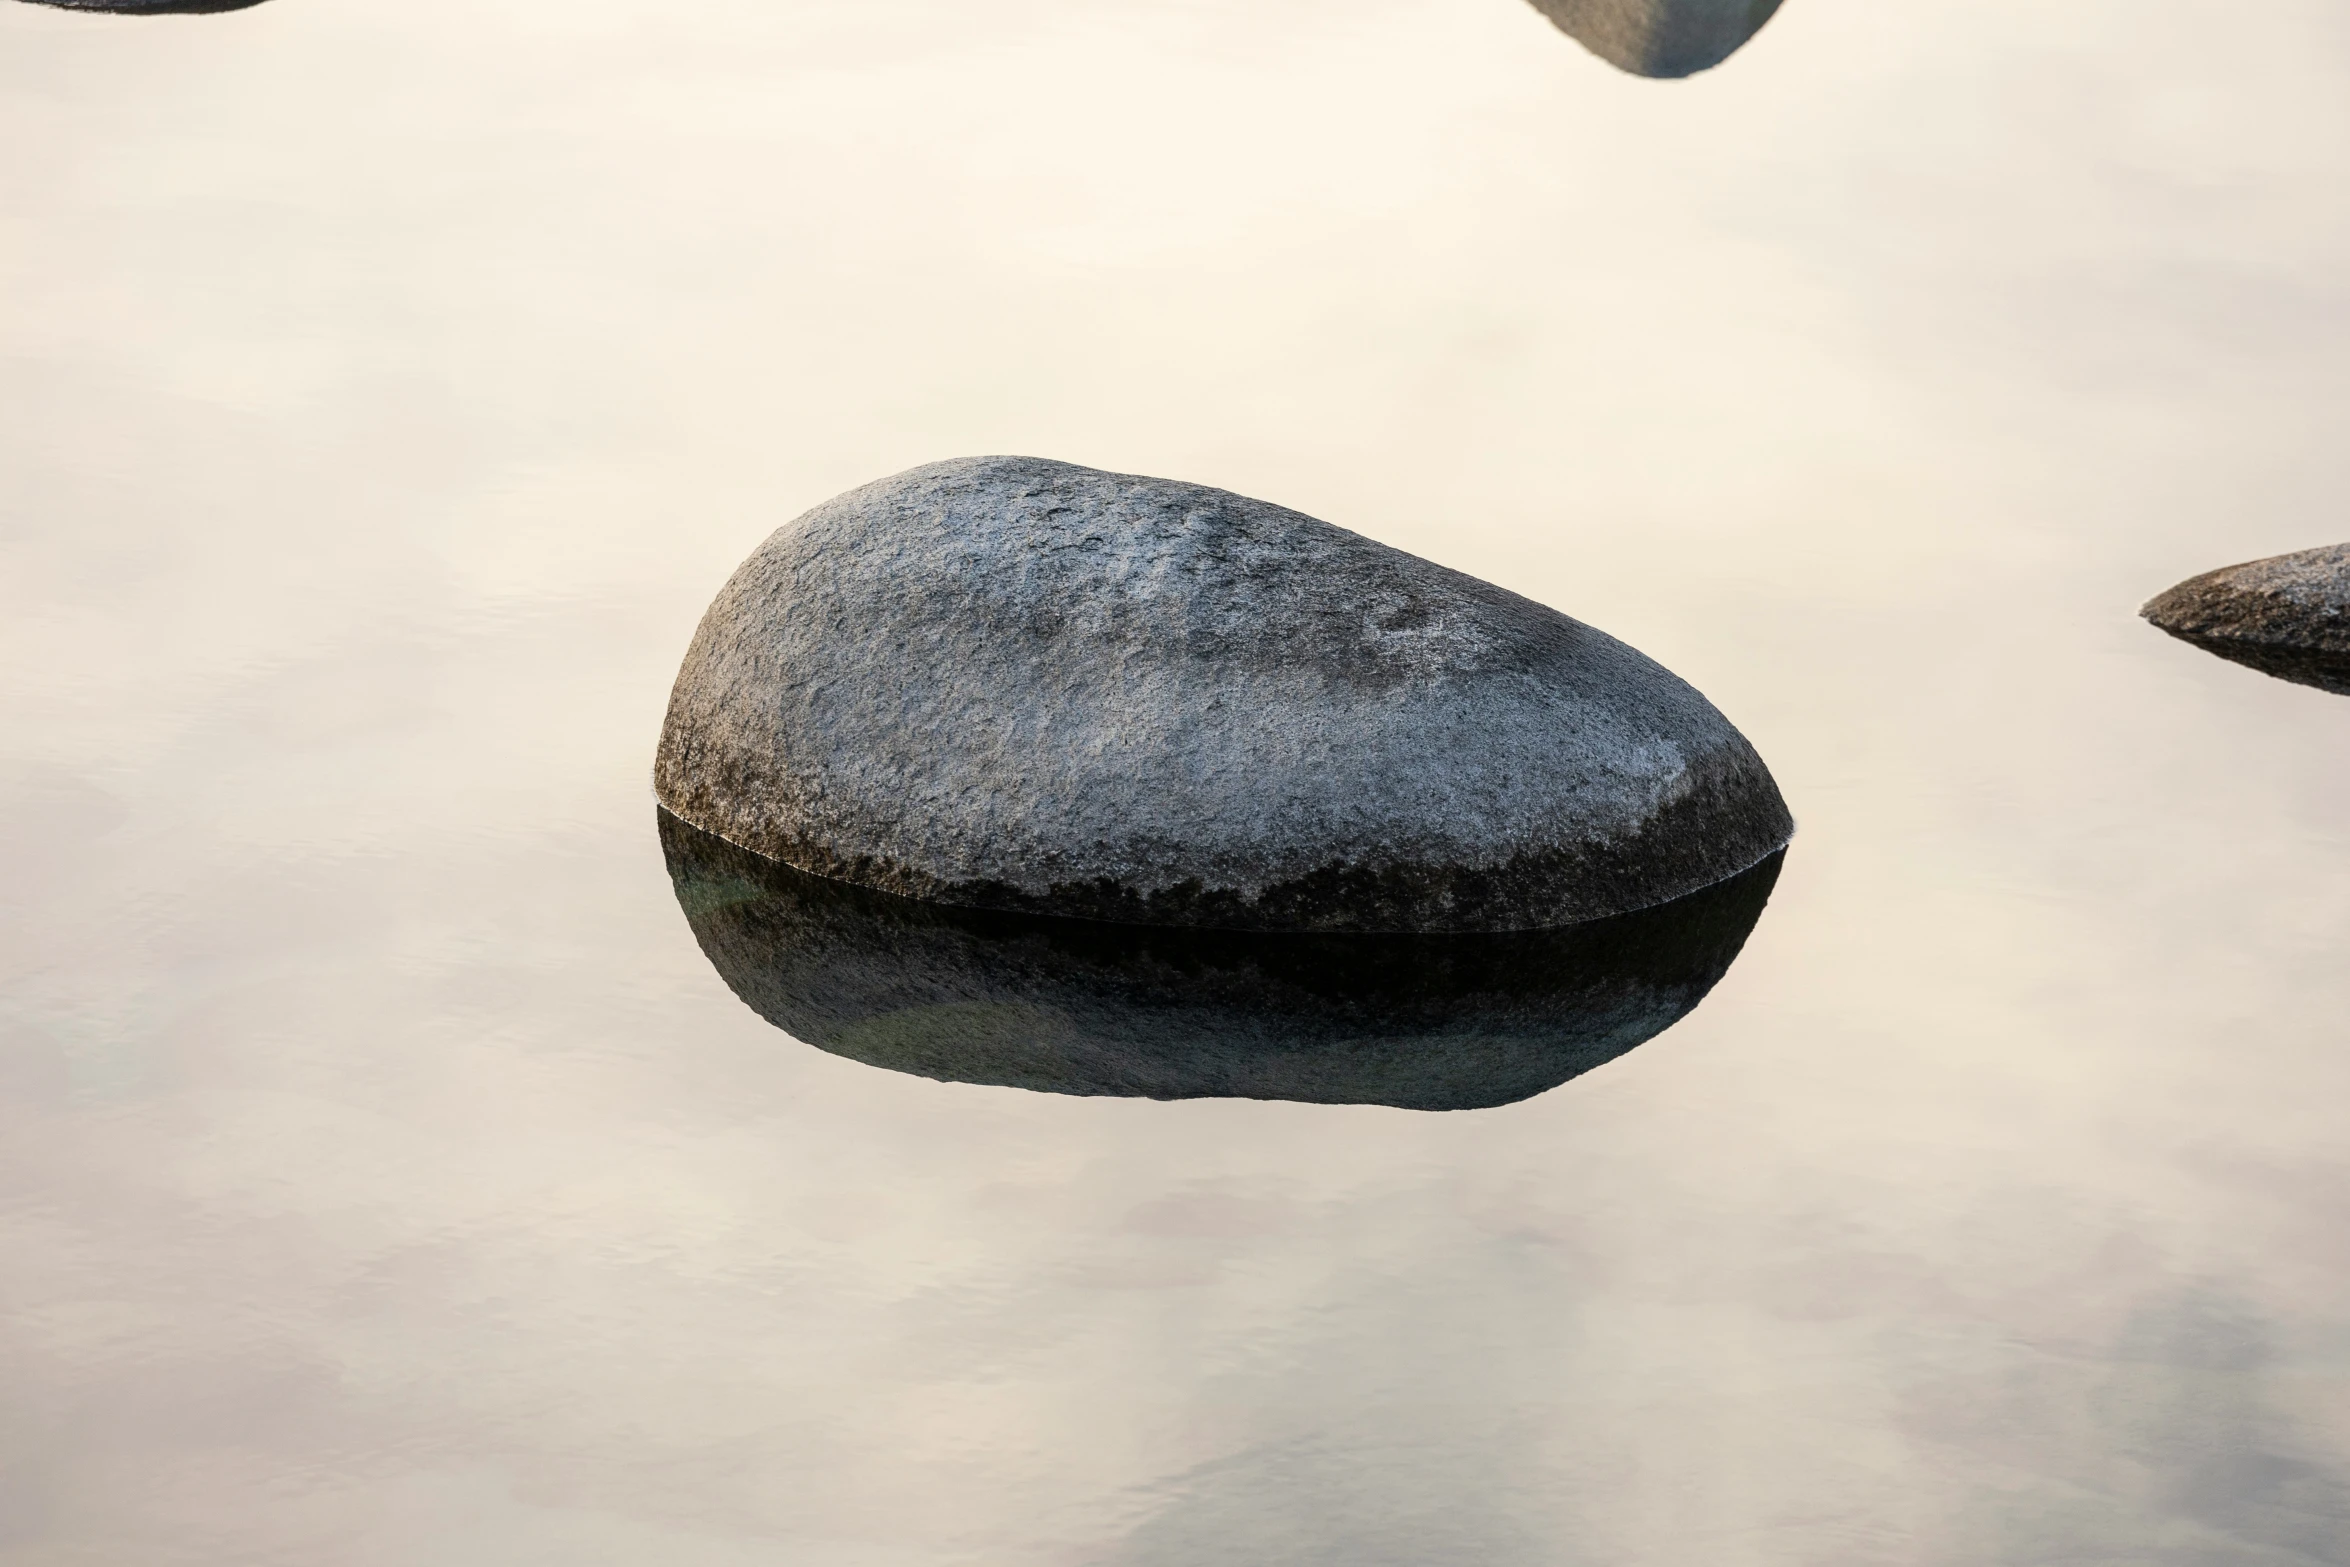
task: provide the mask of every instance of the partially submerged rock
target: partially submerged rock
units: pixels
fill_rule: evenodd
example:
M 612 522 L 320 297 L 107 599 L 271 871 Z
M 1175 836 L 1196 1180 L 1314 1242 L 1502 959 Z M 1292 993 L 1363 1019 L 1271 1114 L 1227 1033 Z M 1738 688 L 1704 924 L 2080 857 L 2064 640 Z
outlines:
M 1250 934 L 1016 915 L 916 902 L 806 874 L 737 848 L 660 812 L 660 834 L 677 895 L 701 947 L 730 988 L 758 1014 L 804 1043 L 875 1066 L 929 1078 L 1069 1094 L 1158 1098 L 1239 1097 L 1450 1110 L 1506 1105 L 1548 1090 L 1645 1042 L 1693 1009 L 1732 963 L 1768 899 L 1782 856 L 1670 905 L 1566 929 L 1486 935 Z
M 1530 0 L 1537 10 L 1599 57 L 1629 73 L 1658 78 L 1683 78 L 1717 65 L 1743 46 L 1774 15 L 1782 0 Z
M 245 9 L 263 3 L 263 0 L 31 0 L 31 2 L 66 9 L 142 15 L 173 14 L 211 14 Z
M 2147 603 L 2140 613 L 2161 630 L 2205 650 L 2282 679 L 2350 696 L 2350 543 L 2312 549 L 2223 568 L 2186 580 Z
M 1216 489 L 1002 456 L 937 463 L 848 492 L 777 531 L 730 580 L 702 621 L 675 686 L 655 766 L 657 798 L 684 821 L 797 868 L 890 892 L 952 904 L 1164 924 L 1299 930 L 1508 930 L 1560 925 L 1664 902 L 1743 871 L 1786 844 L 1793 825 L 1770 774 L 1746 740 L 1698 692 L 1630 647 L 1530 600 L 1295 512 Z

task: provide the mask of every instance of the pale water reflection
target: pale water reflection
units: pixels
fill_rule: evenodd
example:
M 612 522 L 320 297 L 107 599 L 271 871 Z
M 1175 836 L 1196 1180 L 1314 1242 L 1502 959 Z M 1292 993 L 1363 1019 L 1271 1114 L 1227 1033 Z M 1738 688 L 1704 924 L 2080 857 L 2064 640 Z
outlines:
M 2350 395 L 2350 22 L 2336 1 L 2040 0 L 1798 0 L 1723 68 L 1660 85 L 1597 62 L 1517 0 L 697 0 L 295 0 L 175 23 L 0 4 L 0 253 L 0 1562 L 9 1567 L 768 1567 L 1551 1567 L 2337 1567 L 2350 1560 L 2349 705 L 2156 635 L 2136 606 L 2190 573 L 2341 537 Z M 646 785 L 670 680 L 716 586 L 779 523 L 856 482 L 947 455 L 1010 450 L 1208 482 L 1296 507 L 1560 607 L 1684 674 L 1755 740 L 1804 827 L 1738 962 L 1670 1032 L 1551 1093 L 1468 1115 L 1226 1098 L 1165 1102 L 937 1082 L 796 1046 L 732 995 L 681 918 Z
M 1025 916 L 924 904 L 813 876 L 739 849 L 661 810 L 658 829 L 678 899 L 704 952 L 736 995 L 775 1026 L 839 1056 L 935 1079 L 1073 1094 L 1166 1098 L 1237 1097 L 1436 1110 L 1485 1109 L 1533 1097 L 1619 1056 L 1679 1022 L 1722 978 L 1764 909 L 1784 851 L 1739 876 L 1657 908 L 1565 928 L 1492 935 L 1271 935 Z

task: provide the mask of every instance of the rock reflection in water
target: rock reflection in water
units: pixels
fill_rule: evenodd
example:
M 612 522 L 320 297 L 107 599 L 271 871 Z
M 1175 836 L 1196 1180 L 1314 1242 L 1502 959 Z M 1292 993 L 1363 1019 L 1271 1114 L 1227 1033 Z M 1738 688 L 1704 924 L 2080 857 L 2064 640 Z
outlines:
M 212 14 L 246 9 L 261 4 L 264 0 L 33 0 L 34 3 L 65 9 L 141 15 L 184 14 Z
M 1556 930 L 1474 935 L 1259 934 L 1016 915 L 924 904 L 809 875 L 741 850 L 660 811 L 658 826 L 676 893 L 702 949 L 737 996 L 774 1025 L 833 1054 L 928 1078 L 1073 1094 L 1161 1098 L 1239 1097 L 1445 1110 L 1499 1106 L 1537 1095 L 1632 1049 L 1689 1013 L 1728 969 L 1767 902 L 1784 854 L 1776 854 L 1741 875 L 1661 907 Z
M 2169 635 L 2213 655 L 2282 680 L 2350 697 L 2350 653 L 2267 644 L 2229 638 L 2199 636 L 2189 632 L 2170 631 Z
M 1685 77 L 1718 65 L 1745 44 L 1774 15 L 1782 0 L 1530 0 L 1536 9 L 1602 59 L 1630 73 L 1657 78 Z

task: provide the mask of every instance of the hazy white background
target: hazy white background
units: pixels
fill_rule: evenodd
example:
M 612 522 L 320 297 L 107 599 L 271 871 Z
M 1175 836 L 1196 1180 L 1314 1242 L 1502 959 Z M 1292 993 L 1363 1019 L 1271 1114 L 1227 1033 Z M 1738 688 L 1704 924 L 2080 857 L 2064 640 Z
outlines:
M 2206 567 L 2350 536 L 2350 11 L 2331 0 L 1794 0 L 1744 54 L 1682 84 L 1620 77 L 1511 0 L 283 0 L 230 16 L 127 20 L 0 4 L 0 1473 L 0 1563 L 490 1567 L 1877 1567 L 2262 1567 L 2350 1559 L 2350 703 L 2204 658 L 2133 620 L 2142 598 Z M 1543 1099 L 1484 1114 L 1067 1100 L 888 1076 L 801 1047 L 740 1008 L 698 955 L 661 871 L 646 773 L 667 685 L 703 604 L 766 531 L 836 491 L 924 460 L 1003 450 L 1214 483 L 1295 506 L 1521 590 L 1637 643 L 1708 691 L 1770 759 L 1803 825 L 1774 909 L 1715 998 L 1664 1039 Z

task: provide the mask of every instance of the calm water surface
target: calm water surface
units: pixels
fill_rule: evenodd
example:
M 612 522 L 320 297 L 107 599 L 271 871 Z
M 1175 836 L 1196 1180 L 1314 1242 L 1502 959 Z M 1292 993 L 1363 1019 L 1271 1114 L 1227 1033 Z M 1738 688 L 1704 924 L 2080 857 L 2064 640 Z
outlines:
M 0 1563 L 495 1567 L 1552 1567 L 2280 1567 L 2350 1561 L 2350 701 L 2223 664 L 2134 621 L 2140 600 L 2195 570 L 2350 536 L 2350 20 L 2335 0 L 1797 0 L 1721 70 L 1677 84 L 1619 76 L 1515 0 L 704 0 L 287 0 L 220 17 L 132 20 L 0 9 Z M 921 461 L 1011 451 L 1214 483 L 1286 503 L 1525 592 L 1630 640 L 1705 689 L 1771 760 L 1802 829 L 1745 955 L 1685 1022 L 1553 1092 L 1494 1110 L 1064 1097 L 889 1073 L 799 1044 L 739 1003 L 699 949 L 666 873 L 647 778 L 666 687 L 703 605 L 767 530 L 840 489 Z

